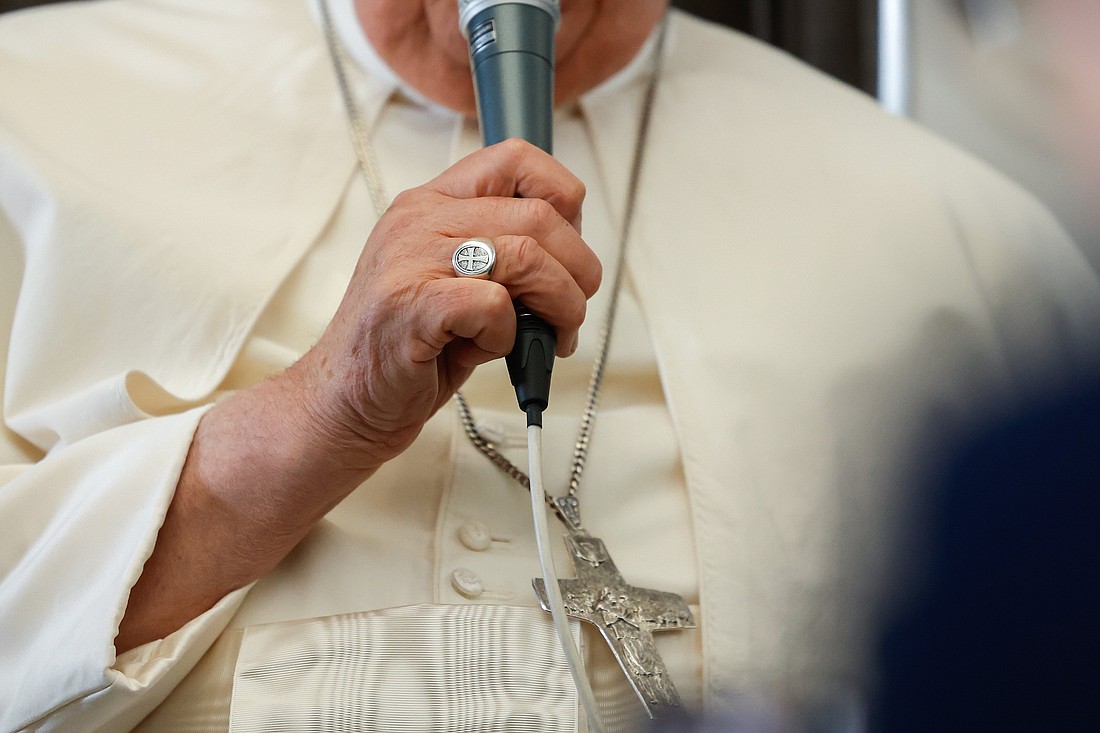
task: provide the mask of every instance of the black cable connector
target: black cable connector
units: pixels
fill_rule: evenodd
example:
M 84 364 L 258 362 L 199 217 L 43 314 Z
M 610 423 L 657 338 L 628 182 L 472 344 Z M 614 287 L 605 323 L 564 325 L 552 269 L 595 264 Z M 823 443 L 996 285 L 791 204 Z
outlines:
M 510 380 L 515 390 L 520 409 L 527 414 L 527 426 L 536 425 L 542 427 L 542 413 L 548 407 L 551 376 L 556 346 L 556 336 L 552 327 L 528 309 L 516 302 L 517 332 L 512 352 L 506 358 Z

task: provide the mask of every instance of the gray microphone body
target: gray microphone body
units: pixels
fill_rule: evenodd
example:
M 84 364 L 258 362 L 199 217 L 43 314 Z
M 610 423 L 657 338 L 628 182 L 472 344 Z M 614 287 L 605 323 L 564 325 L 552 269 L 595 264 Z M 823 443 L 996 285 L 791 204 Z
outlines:
M 523 139 L 552 154 L 552 133 L 554 66 L 554 36 L 560 20 L 558 0 L 459 0 L 460 25 L 468 41 L 478 112 L 484 145 L 488 146 L 512 137 Z

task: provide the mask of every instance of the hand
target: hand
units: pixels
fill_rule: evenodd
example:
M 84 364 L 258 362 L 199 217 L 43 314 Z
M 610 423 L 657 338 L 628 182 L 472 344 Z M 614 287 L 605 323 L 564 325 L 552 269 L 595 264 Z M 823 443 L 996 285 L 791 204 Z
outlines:
M 601 266 L 579 235 L 584 186 L 554 159 L 527 143 L 508 141 L 469 156 L 426 185 L 401 194 L 371 232 L 339 310 L 315 347 L 286 372 L 216 404 L 202 417 L 154 549 L 131 593 L 115 644 L 119 652 L 168 635 L 228 593 L 269 572 L 329 510 L 387 460 L 407 448 L 424 424 L 479 364 L 507 354 L 514 340 L 515 318 L 511 300 L 518 297 L 557 329 L 560 356 L 572 353 L 588 299 L 599 285 Z M 460 241 L 476 236 L 492 237 L 499 257 L 492 281 L 455 277 L 450 258 Z
M 512 300 L 518 298 L 556 328 L 559 357 L 573 353 L 588 299 L 600 285 L 601 265 L 580 237 L 580 222 L 584 185 L 553 158 L 523 141 L 511 140 L 473 154 L 425 185 L 398 195 L 369 237 L 341 305 L 322 338 L 292 371 L 306 391 L 312 423 L 353 462 L 373 467 L 407 449 L 428 418 L 460 387 L 475 366 L 509 353 L 516 333 Z M 491 281 L 455 277 L 450 255 L 463 240 L 477 236 L 491 237 L 499 255 Z

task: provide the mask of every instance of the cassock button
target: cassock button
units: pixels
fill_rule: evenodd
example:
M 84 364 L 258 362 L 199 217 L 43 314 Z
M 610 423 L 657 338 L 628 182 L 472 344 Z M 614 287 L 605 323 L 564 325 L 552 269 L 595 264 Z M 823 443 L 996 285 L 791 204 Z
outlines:
M 475 599 L 482 595 L 484 589 L 480 577 L 471 571 L 465 568 L 458 568 L 451 573 L 451 584 L 455 591 L 466 598 L 471 599 Z
M 461 525 L 457 532 L 458 538 L 464 546 L 471 550 L 481 552 L 489 549 L 492 543 L 492 540 L 488 528 L 482 522 L 475 520 L 471 520 Z

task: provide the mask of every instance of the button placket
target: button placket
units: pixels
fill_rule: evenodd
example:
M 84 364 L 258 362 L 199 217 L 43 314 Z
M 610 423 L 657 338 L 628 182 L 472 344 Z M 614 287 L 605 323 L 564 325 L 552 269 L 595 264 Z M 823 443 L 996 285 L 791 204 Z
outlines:
M 492 600 L 534 606 L 535 597 L 530 585 L 538 567 L 527 502 L 520 488 L 467 442 L 457 415 L 454 419 L 456 438 L 453 482 L 442 505 L 437 538 L 437 598 L 444 603 L 480 603 Z M 491 413 L 486 423 L 492 426 L 488 431 L 504 447 L 519 440 L 504 428 L 506 420 L 496 420 Z
M 485 603 L 493 595 L 514 604 L 535 606 L 538 602 L 531 585 L 532 579 L 542 575 L 533 529 L 529 496 L 524 488 L 488 460 L 467 439 L 456 409 L 450 410 L 454 433 L 453 452 L 454 470 L 440 509 L 436 539 L 436 597 L 440 603 Z M 494 445 L 521 469 L 526 467 L 526 430 L 521 413 L 485 407 L 474 413 L 480 432 L 493 434 Z M 547 479 L 555 486 L 563 485 L 575 446 L 571 437 L 577 428 L 574 411 L 565 410 L 563 415 L 544 415 L 547 433 L 555 437 L 544 443 L 544 465 L 551 467 Z M 481 578 L 484 591 L 475 599 L 464 595 L 451 583 L 451 575 L 459 568 L 468 569 Z M 558 527 L 551 548 L 559 573 L 571 568 L 571 560 L 560 537 L 565 528 Z M 489 532 L 490 544 L 485 548 L 485 532 L 478 526 L 462 527 L 468 523 L 483 523 Z

